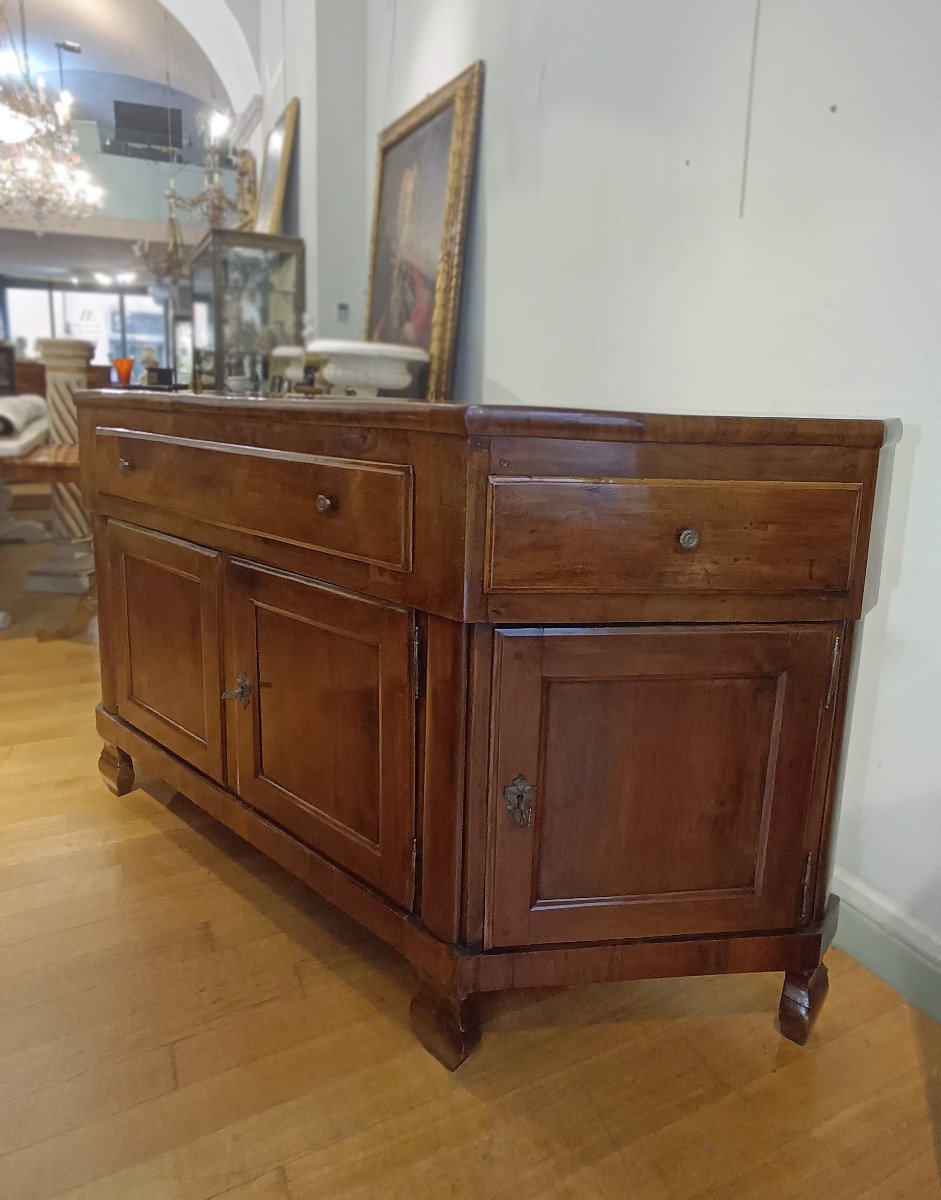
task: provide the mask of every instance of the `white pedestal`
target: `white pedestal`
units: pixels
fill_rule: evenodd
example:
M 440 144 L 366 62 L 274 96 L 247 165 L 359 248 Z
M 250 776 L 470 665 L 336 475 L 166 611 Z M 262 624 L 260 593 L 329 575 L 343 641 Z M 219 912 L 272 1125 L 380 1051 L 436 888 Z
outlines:
M 36 543 L 51 540 L 51 530 L 41 522 L 31 520 L 15 519 L 8 513 L 0 513 L 0 543 Z
M 82 506 L 80 488 L 75 484 L 52 484 L 52 528 L 56 546 L 48 560 L 27 575 L 27 589 L 32 592 L 60 593 L 82 595 L 94 581 L 94 563 L 91 548 L 91 528 L 89 519 Z M 40 339 L 38 347 L 46 368 L 51 444 L 73 444 L 77 442 L 77 416 L 72 392 L 87 386 L 89 365 L 94 348 L 93 343 L 79 339 Z
M 49 540 L 51 532 L 47 526 L 37 521 L 20 519 L 13 516 L 11 509 L 12 494 L 6 484 L 0 481 L 0 542 L 39 542 Z
M 94 583 L 94 557 L 90 542 L 84 541 L 75 543 L 61 543 L 55 546 L 49 557 L 26 575 L 26 588 L 30 592 L 83 595 Z

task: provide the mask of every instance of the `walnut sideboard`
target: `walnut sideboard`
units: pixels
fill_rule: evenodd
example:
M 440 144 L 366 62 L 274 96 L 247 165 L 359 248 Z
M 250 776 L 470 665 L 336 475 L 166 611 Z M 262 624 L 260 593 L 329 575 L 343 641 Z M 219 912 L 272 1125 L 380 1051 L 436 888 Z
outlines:
M 803 1043 L 828 989 L 822 955 L 835 929 L 837 900 L 828 896 L 828 849 L 854 623 L 861 617 L 879 452 L 895 431 L 881 421 L 649 415 L 338 399 L 299 401 L 103 391 L 79 395 L 83 490 L 94 519 L 101 622 L 103 776 L 118 795 L 135 786 L 135 772 L 163 779 L 406 955 L 422 979 L 410 1011 L 416 1036 L 450 1069 L 464 1060 L 479 1036 L 474 994 L 509 988 L 746 971 L 785 972 L 779 1016 L 783 1034 Z

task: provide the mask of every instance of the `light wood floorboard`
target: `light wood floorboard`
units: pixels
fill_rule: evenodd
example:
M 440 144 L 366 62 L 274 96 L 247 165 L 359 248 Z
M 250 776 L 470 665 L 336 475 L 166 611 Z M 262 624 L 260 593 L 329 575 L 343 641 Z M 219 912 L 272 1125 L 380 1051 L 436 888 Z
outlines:
M 157 787 L 115 799 L 98 777 L 93 711 L 97 696 L 97 652 L 92 640 L 39 644 L 29 635 L 65 607 L 39 597 L 10 604 L 23 620 L 0 636 L 0 1192 L 2 1200 L 304 1200 L 663 1200 L 923 1200 L 940 1197 L 941 1030 L 844 954 L 830 952 L 831 994 L 809 1045 L 801 1050 L 779 1037 L 774 1021 L 781 976 L 750 976 L 606 985 L 484 998 L 484 1041 L 459 1072 L 451 1076 L 420 1048 L 408 1029 L 411 971 L 395 954 L 186 802 Z M 0 547 L 0 595 L 11 588 L 34 551 Z

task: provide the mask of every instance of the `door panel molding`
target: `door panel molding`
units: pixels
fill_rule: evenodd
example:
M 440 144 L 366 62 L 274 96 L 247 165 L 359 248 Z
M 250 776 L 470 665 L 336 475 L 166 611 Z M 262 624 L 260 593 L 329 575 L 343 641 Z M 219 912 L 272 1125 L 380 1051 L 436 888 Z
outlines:
M 803 907 L 806 820 L 826 776 L 818 761 L 833 648 L 839 625 L 737 627 L 625 627 L 604 629 L 498 629 L 495 633 L 493 743 L 485 943 L 492 947 L 780 929 L 799 925 Z M 520 775 L 535 788 L 531 820 L 521 821 L 508 811 L 503 789 Z
M 214 779 L 225 783 L 225 753 L 222 716 L 222 557 L 217 552 L 168 536 L 112 521 L 107 524 L 107 541 L 112 580 L 111 601 L 114 611 L 114 643 L 116 663 L 116 708 L 121 716 Z M 171 649 L 176 667 L 170 674 Z
M 415 706 L 410 672 L 413 623 L 411 611 L 235 559 L 230 566 L 230 607 L 229 672 L 245 672 L 251 689 L 248 707 L 234 712 L 238 791 L 242 799 L 404 907 L 410 907 L 414 888 L 415 788 Z

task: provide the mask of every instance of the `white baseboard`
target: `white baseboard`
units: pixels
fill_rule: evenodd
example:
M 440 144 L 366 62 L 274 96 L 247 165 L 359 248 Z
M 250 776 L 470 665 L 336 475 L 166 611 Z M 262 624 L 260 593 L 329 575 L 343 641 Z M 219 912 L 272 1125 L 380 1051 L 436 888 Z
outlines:
M 941 963 L 941 913 L 936 926 L 930 926 L 910 912 L 906 907 L 843 866 L 836 864 L 833 873 L 832 888 L 840 897 L 877 924 L 890 931 L 931 960 Z
M 835 943 L 841 948 L 897 991 L 907 1000 L 937 1021 L 941 1022 L 941 941 L 932 929 L 913 919 L 896 904 L 845 870 L 838 868 L 834 871 L 833 890 L 842 899 Z

